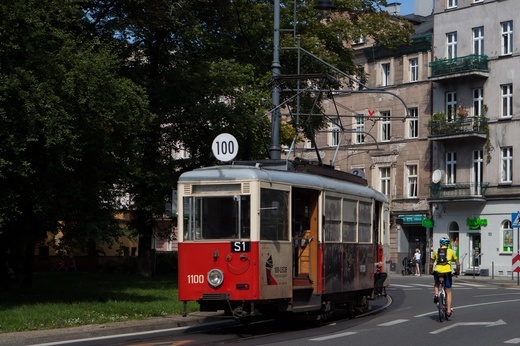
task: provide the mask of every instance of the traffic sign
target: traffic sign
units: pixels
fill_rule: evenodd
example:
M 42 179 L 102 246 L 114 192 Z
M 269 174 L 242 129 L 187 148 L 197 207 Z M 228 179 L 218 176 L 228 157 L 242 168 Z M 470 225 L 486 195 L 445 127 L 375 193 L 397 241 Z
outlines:
M 513 228 L 520 228 L 520 212 L 516 212 L 518 213 L 512 213 L 511 219 L 512 227 Z
M 228 162 L 233 160 L 236 156 L 239 148 L 238 143 L 236 139 L 233 135 L 226 133 L 222 133 L 215 138 L 212 144 L 212 151 L 215 157 L 219 160 L 223 162 Z
M 520 273 L 520 254 L 516 254 L 512 259 L 512 271 L 515 272 Z

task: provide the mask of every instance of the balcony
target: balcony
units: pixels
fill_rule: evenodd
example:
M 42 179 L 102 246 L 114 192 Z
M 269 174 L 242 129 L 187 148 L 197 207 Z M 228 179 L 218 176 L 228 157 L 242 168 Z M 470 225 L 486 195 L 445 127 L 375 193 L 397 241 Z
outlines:
M 466 183 L 446 184 L 442 184 L 438 183 L 429 185 L 430 191 L 430 199 L 438 201 L 449 200 L 462 200 L 460 199 L 468 200 L 472 199 L 478 201 L 485 200 L 484 196 L 487 188 L 489 184 L 488 182 L 483 182 L 479 183 Z
M 458 77 L 476 75 L 474 76 L 488 77 L 489 70 L 488 67 L 488 57 L 485 55 L 470 55 L 451 59 L 443 59 L 434 61 L 429 63 L 432 72 L 428 78 L 432 80 L 438 80 L 456 78 Z
M 451 121 L 444 119 L 439 119 L 440 117 L 434 115 L 433 119 L 428 122 L 427 126 L 429 130 L 428 140 L 442 140 L 451 138 L 472 137 L 476 137 L 486 139 L 488 132 L 488 118 L 482 116 L 478 117 L 458 116 L 455 120 Z

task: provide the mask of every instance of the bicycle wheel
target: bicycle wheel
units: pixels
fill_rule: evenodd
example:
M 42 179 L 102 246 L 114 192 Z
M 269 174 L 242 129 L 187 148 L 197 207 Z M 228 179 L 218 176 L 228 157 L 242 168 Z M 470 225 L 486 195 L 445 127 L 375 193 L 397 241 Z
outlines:
M 439 298 L 438 307 L 438 312 L 439 322 L 441 323 L 445 320 L 446 316 L 446 310 L 444 293 L 442 291 L 439 293 L 438 300 Z

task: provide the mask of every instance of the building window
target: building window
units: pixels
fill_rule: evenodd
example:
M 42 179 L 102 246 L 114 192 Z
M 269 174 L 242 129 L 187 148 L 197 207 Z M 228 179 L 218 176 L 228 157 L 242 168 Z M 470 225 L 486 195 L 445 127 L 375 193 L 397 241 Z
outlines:
M 365 141 L 365 132 L 364 134 L 365 128 L 364 129 L 365 123 L 365 118 L 362 114 L 361 116 L 357 116 L 355 117 L 356 121 L 355 128 L 355 143 L 364 143 Z
M 381 140 L 384 141 L 389 141 L 391 137 L 391 129 L 390 112 L 388 111 L 384 111 L 386 112 L 381 112 L 382 121 L 381 122 Z
M 510 220 L 504 220 L 502 223 L 502 242 L 501 240 L 502 246 L 502 252 L 505 253 L 512 253 L 513 249 L 513 237 L 514 237 L 512 228 L 512 224 Z
M 417 198 L 418 196 L 418 178 L 417 165 L 408 165 L 407 168 L 407 197 L 410 198 Z
M 305 139 L 304 146 L 305 149 L 314 149 L 315 147 L 314 142 L 309 139 Z
M 483 170 L 483 151 L 481 150 L 476 150 L 474 151 L 473 152 L 473 183 L 474 185 L 472 193 L 475 195 L 481 195 L 482 193 Z
M 483 89 L 481 88 L 475 88 L 477 89 L 473 89 L 473 116 L 475 117 L 479 117 L 484 115 L 483 112 L 483 101 L 484 103 L 483 94 Z
M 513 148 L 511 147 L 505 147 L 501 148 L 501 183 L 511 183 L 512 181 L 513 158 Z
M 485 0 L 475 0 L 472 2 L 477 3 L 482 2 Z
M 357 45 L 365 43 L 366 39 L 366 37 L 362 35 L 358 38 L 359 39 L 352 44 Z
M 390 167 L 383 167 L 385 168 L 380 168 L 380 192 L 387 196 L 390 196 Z
M 512 84 L 507 84 L 505 85 L 501 85 L 501 90 L 502 108 L 502 112 L 501 116 L 504 117 L 511 117 L 513 114 L 512 106 L 513 104 L 513 89 Z
M 513 251 L 513 233 L 512 224 L 510 220 L 504 220 L 501 226 L 502 230 L 501 234 L 502 238 L 501 240 L 502 246 L 502 252 L 505 253 L 512 253 Z
M 501 23 L 502 31 L 502 40 L 501 45 L 502 51 L 502 55 L 511 55 L 513 51 L 513 22 L 511 21 L 506 21 L 508 22 L 503 22 Z
M 451 32 L 453 33 L 448 33 L 446 34 L 447 40 L 447 48 L 446 57 L 449 59 L 453 59 L 457 57 L 457 32 Z
M 381 65 L 382 76 L 380 77 L 382 78 L 381 83 L 382 86 L 388 86 L 390 83 L 390 63 L 385 63 Z
M 338 146 L 340 143 L 340 136 L 341 132 L 339 127 L 336 123 L 332 122 L 330 124 L 330 145 L 333 146 Z
M 457 109 L 457 96 L 456 92 L 447 92 L 446 95 L 446 102 L 445 100 L 446 106 L 446 112 L 447 122 L 451 122 L 455 121 Z
M 457 6 L 457 0 L 447 0 L 447 7 L 448 9 L 452 8 L 456 8 Z
M 410 117 L 408 119 L 408 138 L 417 138 L 418 136 L 418 108 L 411 108 L 409 109 L 410 115 L 409 113 Z
M 484 54 L 484 27 L 476 27 L 478 28 L 473 28 L 473 54 L 482 55 Z
M 447 152 L 446 155 L 446 184 L 455 184 L 456 182 L 456 163 L 457 157 L 456 152 Z
M 419 67 L 418 58 L 412 58 L 414 59 L 409 59 L 410 73 L 410 80 L 411 82 L 418 81 L 419 77 Z

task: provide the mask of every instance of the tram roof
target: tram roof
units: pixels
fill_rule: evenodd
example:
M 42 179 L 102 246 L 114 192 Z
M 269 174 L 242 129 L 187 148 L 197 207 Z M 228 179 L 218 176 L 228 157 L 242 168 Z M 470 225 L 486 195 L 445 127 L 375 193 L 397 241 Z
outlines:
M 237 162 L 232 165 L 215 166 L 200 168 L 182 174 L 179 178 L 179 182 L 230 180 L 228 181 L 249 180 L 256 180 L 285 183 L 313 188 L 352 194 L 372 198 L 381 201 L 387 201 L 386 196 L 368 186 L 365 179 L 350 174 L 350 179 L 345 179 L 340 177 L 350 173 L 335 171 L 336 173 L 321 169 L 315 171 L 306 166 L 302 168 L 299 163 L 282 160 L 277 160 L 276 162 L 268 161 L 259 161 Z

